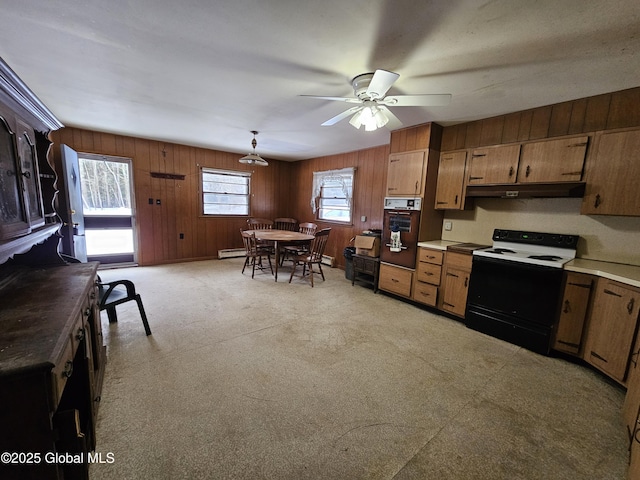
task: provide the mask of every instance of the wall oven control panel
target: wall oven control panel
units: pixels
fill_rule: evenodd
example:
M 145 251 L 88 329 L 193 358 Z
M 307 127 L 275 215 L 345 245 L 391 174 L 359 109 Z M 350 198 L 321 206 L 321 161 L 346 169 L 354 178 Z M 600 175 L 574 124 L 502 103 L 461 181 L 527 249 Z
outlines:
M 421 211 L 421 197 L 385 197 L 384 202 L 384 209 L 386 210 L 391 209 L 404 210 Z

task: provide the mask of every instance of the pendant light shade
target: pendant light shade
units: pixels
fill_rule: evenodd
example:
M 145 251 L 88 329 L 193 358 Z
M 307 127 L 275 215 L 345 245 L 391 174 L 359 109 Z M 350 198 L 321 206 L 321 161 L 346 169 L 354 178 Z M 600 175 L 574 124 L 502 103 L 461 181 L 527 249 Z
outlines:
M 257 145 L 257 141 L 255 137 L 258 133 L 258 131 L 250 131 L 253 133 L 254 137 L 251 143 L 253 148 L 253 152 L 239 159 L 239 163 L 262 166 L 268 166 L 268 162 L 262 158 L 257 154 L 255 150 Z

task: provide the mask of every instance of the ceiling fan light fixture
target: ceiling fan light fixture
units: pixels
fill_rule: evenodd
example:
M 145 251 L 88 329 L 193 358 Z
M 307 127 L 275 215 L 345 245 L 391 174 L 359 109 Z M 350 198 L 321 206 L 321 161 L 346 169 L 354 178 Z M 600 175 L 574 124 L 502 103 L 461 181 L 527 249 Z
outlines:
M 358 129 L 364 124 L 365 131 L 374 131 L 384 126 L 389 122 L 389 118 L 384 113 L 374 102 L 368 102 L 368 104 L 354 115 L 349 122 L 353 126 Z
M 239 159 L 239 162 L 245 164 L 261 166 L 268 166 L 268 162 L 262 158 L 257 154 L 255 150 L 257 145 L 257 141 L 255 137 L 258 133 L 258 131 L 251 131 L 254 137 L 251 143 L 253 148 L 253 152 Z

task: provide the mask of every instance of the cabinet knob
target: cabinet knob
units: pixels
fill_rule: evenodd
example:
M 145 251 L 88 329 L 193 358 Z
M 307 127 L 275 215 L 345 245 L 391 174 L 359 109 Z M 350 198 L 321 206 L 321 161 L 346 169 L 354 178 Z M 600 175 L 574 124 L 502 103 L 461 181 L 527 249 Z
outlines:
M 594 202 L 594 208 L 598 208 L 602 202 L 600 194 L 596 194 Z
M 563 313 L 567 314 L 568 313 L 570 312 L 570 304 L 569 300 L 565 300 L 564 302 Z

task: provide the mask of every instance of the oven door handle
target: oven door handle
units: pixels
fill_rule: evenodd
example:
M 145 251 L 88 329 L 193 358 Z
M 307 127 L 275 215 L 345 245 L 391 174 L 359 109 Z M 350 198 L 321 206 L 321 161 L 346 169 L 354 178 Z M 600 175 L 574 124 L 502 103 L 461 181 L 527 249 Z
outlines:
M 397 211 L 387 211 L 389 214 L 394 215 L 398 215 L 411 216 L 411 212 Z

